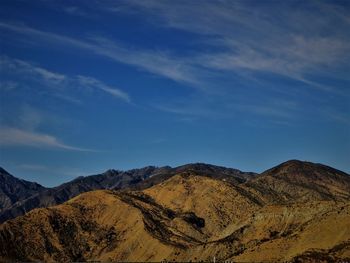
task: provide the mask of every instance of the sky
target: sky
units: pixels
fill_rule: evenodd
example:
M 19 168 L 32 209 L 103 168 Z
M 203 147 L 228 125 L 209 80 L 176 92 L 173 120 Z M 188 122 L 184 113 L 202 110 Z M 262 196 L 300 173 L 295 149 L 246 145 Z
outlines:
M 175 166 L 193 162 L 202 162 L 236 168 L 245 171 L 261 172 L 291 158 L 326 164 L 350 173 L 350 1 L 268 1 L 215 1 L 89 0 L 1 0 L 0 7 L 0 165 L 15 176 L 47 186 L 54 186 L 73 179 L 78 176 L 99 173 L 111 168 L 123 170 L 151 165 L 162 166 L 166 165 Z

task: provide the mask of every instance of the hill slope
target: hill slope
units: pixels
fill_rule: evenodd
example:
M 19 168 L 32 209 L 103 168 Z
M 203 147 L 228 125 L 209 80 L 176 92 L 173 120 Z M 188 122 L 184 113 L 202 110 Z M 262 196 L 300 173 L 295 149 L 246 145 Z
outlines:
M 7 171 L 0 167 L 0 213 L 5 210 L 10 208 L 14 204 L 19 201 L 24 200 L 34 194 L 45 190 L 46 188 L 36 183 L 30 182 L 23 180 L 17 178 L 8 173 Z
M 266 172 L 249 182 L 238 185 L 197 174 L 193 171 L 180 173 L 150 188 L 140 191 L 95 191 L 82 194 L 59 206 L 34 210 L 21 217 L 6 222 L 0 225 L 0 260 L 81 261 L 88 260 L 111 261 L 150 261 L 173 260 L 178 261 L 221 260 L 232 260 L 238 262 L 282 261 L 331 262 L 350 259 L 350 199 L 341 191 L 348 188 L 347 174 L 338 172 L 316 164 L 299 163 L 295 166 L 303 169 L 295 170 L 294 161 L 283 164 Z M 286 176 L 289 180 L 283 180 L 283 188 L 273 185 L 271 195 L 262 185 L 265 179 Z M 328 191 L 326 196 L 320 193 L 319 185 L 330 178 L 334 180 L 323 190 Z M 306 187 L 308 176 L 318 176 L 317 183 L 311 180 Z M 315 166 L 319 169 L 315 174 L 304 173 Z M 311 194 L 302 195 L 301 191 L 311 191 Z M 300 187 L 300 179 L 304 183 Z
M 20 198 L 15 198 L 11 195 L 2 196 L 0 191 L 0 207 L 3 206 L 3 208 L 0 212 L 0 222 L 22 215 L 35 208 L 44 207 L 60 204 L 82 193 L 94 190 L 105 189 L 122 189 L 126 188 L 143 189 L 161 182 L 171 177 L 180 172 L 189 171 L 194 171 L 200 174 L 217 178 L 224 178 L 233 183 L 240 183 L 255 175 L 252 173 L 246 173 L 235 169 L 205 164 L 188 164 L 183 166 L 172 168 L 168 166 L 159 168 L 153 166 L 149 166 L 139 169 L 135 169 L 127 171 L 109 170 L 104 173 L 85 177 L 80 177 L 72 181 L 53 188 L 44 188 L 34 183 L 29 183 L 11 176 L 11 183 L 6 183 L 10 179 L 4 180 L 0 177 L 0 184 L 7 184 L 6 189 L 13 187 L 17 193 L 20 193 Z M 31 187 L 24 188 L 21 186 L 25 183 Z
M 325 165 L 308 162 L 304 162 L 296 160 L 292 160 L 281 164 L 268 170 L 246 183 L 244 185 L 247 189 L 252 190 L 251 192 L 260 197 L 264 202 L 283 203 L 312 201 L 331 200 L 350 200 L 350 177 L 348 174 Z

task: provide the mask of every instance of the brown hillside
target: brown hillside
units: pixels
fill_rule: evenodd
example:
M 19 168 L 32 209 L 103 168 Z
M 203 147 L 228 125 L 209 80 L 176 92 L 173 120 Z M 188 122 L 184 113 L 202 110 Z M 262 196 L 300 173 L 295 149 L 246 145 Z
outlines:
M 261 205 L 247 192 L 237 186 L 229 184 L 224 181 L 217 180 L 188 173 L 183 173 L 172 178 L 160 184 L 143 191 L 158 203 L 175 211 L 192 212 L 206 220 L 206 226 L 202 231 L 209 237 L 204 241 L 210 241 L 218 239 L 235 230 L 240 227 L 241 222 L 250 217 L 255 211 L 259 209 Z
M 281 164 L 273 168 L 266 171 L 244 184 L 243 187 L 257 196 L 267 203 L 295 203 L 295 202 L 335 200 L 341 201 L 350 200 L 350 175 L 330 167 L 320 164 L 293 160 Z
M 350 259 L 350 201 L 342 190 L 346 188 L 346 174 L 334 174 L 330 171 L 326 178 L 322 167 L 313 176 L 311 185 L 305 186 L 310 175 L 285 169 L 285 165 L 277 169 L 268 171 L 247 183 L 238 185 L 188 172 L 179 174 L 161 183 L 143 191 L 95 191 L 82 194 L 59 206 L 34 210 L 21 217 L 6 222 L 0 226 L 0 260 L 43 261 L 164 261 L 195 261 L 230 260 L 240 262 L 283 261 L 308 262 L 331 262 Z M 319 188 L 327 180 L 329 185 Z M 269 185 L 267 179 L 276 184 Z M 342 186 L 337 180 L 344 180 Z M 282 181 L 283 176 L 290 179 Z M 328 190 L 328 195 L 323 194 Z

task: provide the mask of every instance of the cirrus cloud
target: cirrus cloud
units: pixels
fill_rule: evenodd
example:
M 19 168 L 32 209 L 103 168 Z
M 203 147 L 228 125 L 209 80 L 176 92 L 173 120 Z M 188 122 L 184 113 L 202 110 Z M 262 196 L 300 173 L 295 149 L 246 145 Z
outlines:
M 90 152 L 94 150 L 77 147 L 63 143 L 59 139 L 54 136 L 48 134 L 33 132 L 35 131 L 30 131 L 22 130 L 17 128 L 9 127 L 2 127 L 0 130 L 0 146 L 24 146 L 42 148 L 54 148 L 75 151 Z
M 18 79 L 23 78 L 39 83 L 48 88 L 47 90 L 56 97 L 75 103 L 80 101 L 75 98 L 70 96 L 69 92 L 71 86 L 87 87 L 100 90 L 114 97 L 130 103 L 130 98 L 128 94 L 120 89 L 110 86 L 95 78 L 87 76 L 82 76 L 80 75 L 71 77 L 60 73 L 54 72 L 45 68 L 37 66 L 32 63 L 25 61 L 11 58 L 3 55 L 0 59 L 0 65 L 3 73 L 6 73 L 14 76 Z M 9 82 L 4 82 L 5 90 Z M 14 89 L 19 85 L 12 85 Z

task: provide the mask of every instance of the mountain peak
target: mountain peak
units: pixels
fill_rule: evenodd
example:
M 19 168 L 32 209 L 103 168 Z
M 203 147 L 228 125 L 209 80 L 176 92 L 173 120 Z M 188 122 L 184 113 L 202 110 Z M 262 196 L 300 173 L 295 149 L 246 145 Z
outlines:
M 4 169 L 0 167 L 0 212 L 11 207 L 13 205 L 18 201 L 24 200 L 30 196 L 46 188 L 37 183 L 33 182 L 29 182 L 25 180 L 21 179 L 15 177 L 9 173 Z
M 121 173 L 121 171 L 113 169 L 109 169 L 107 170 L 102 174 L 104 174 L 113 175 Z
M 348 176 L 348 174 L 346 173 L 326 165 L 322 164 L 305 161 L 295 160 L 289 160 L 263 172 L 262 175 L 266 174 L 274 176 L 284 175 L 293 176 L 299 175 L 301 174 L 305 176 L 311 176 L 317 174 L 322 174 L 325 176 L 329 176 L 330 174 L 337 175 Z
M 270 201 L 276 202 L 299 202 L 320 200 L 349 200 L 350 196 L 350 176 L 346 173 L 328 166 L 321 164 L 296 160 L 290 160 L 267 170 L 247 183 L 247 185 L 256 189 L 264 196 L 266 196 Z M 270 198 L 271 192 L 275 195 L 271 200 Z

